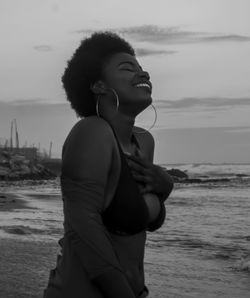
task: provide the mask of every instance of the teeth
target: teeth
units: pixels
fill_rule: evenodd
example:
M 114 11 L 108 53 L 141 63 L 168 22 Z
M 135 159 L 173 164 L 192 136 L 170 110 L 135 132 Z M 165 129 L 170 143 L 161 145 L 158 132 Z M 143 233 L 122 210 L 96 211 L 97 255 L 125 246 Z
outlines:
M 140 83 L 135 86 L 136 87 L 145 87 L 150 88 L 150 85 L 146 83 Z

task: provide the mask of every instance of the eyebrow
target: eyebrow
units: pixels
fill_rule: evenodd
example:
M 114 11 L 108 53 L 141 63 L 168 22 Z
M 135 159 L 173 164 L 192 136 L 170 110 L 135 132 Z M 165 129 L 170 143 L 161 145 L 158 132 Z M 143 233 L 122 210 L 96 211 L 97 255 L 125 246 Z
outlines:
M 122 64 L 127 64 L 125 63 L 129 64 L 133 66 L 137 66 L 134 62 L 130 61 L 123 61 L 119 63 L 118 66 L 120 66 Z M 139 68 L 142 70 L 142 68 L 138 63 Z

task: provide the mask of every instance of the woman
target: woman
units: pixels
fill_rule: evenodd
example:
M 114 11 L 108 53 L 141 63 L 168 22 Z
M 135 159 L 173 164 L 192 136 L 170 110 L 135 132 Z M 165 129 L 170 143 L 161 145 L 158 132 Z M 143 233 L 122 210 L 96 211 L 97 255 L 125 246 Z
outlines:
M 144 279 L 144 270 L 143 265 L 146 231 L 154 231 L 163 224 L 165 217 L 164 201 L 169 195 L 173 187 L 172 179 L 162 168 L 153 164 L 154 139 L 148 131 L 134 126 L 135 117 L 152 103 L 151 95 L 152 89 L 149 74 L 142 69 L 135 57 L 134 50 L 127 42 L 112 32 L 98 32 L 83 41 L 69 62 L 62 79 L 65 90 L 72 107 L 82 119 L 71 130 L 63 146 L 61 184 L 64 207 L 64 238 L 59 241 L 62 248 L 62 255 L 58 257 L 56 269 L 52 270 L 47 288 L 44 293 L 45 298 L 77 297 L 98 298 L 104 297 L 115 298 L 125 298 L 146 297 L 148 292 Z

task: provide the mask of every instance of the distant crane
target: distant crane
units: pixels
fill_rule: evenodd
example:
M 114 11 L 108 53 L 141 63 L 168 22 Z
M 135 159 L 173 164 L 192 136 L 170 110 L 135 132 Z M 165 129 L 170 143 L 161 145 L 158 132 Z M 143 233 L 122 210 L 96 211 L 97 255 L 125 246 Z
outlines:
M 51 158 L 52 152 L 52 140 L 50 143 L 49 156 L 49 158 Z
M 13 147 L 13 119 L 11 122 L 11 128 L 10 141 L 10 148 L 12 151 Z
M 17 123 L 16 119 L 15 119 L 11 121 L 11 127 L 10 142 L 10 149 L 12 150 L 14 148 L 13 139 L 13 129 L 15 129 L 15 148 L 17 148 L 18 150 L 19 146 L 19 139 L 17 127 Z
M 17 127 L 17 123 L 15 118 L 15 122 L 16 136 L 16 148 L 20 149 L 19 148 L 19 137 Z

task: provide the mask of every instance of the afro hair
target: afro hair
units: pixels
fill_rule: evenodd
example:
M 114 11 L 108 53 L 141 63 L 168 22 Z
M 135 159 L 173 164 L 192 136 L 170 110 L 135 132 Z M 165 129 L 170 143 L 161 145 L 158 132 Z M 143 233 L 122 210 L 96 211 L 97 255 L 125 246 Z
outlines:
M 123 52 L 135 56 L 135 52 L 129 43 L 116 34 L 111 32 L 95 32 L 90 37 L 83 40 L 69 61 L 62 77 L 62 82 L 66 93 L 67 99 L 70 102 L 71 106 L 79 117 L 84 117 L 92 115 L 96 115 L 95 104 L 95 97 L 91 89 L 91 85 L 93 84 L 101 78 L 102 70 L 104 65 L 112 55 Z

